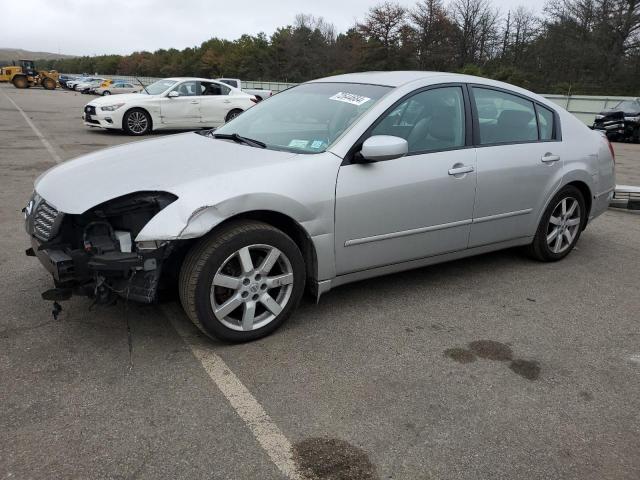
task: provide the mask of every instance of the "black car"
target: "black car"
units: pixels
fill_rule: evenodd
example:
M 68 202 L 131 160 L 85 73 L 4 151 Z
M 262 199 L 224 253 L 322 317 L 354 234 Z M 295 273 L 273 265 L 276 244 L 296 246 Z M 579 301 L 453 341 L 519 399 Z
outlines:
M 614 140 L 640 142 L 640 98 L 633 100 L 625 100 L 620 102 L 615 106 L 599 113 L 595 118 L 593 129 L 605 131 L 608 138 Z

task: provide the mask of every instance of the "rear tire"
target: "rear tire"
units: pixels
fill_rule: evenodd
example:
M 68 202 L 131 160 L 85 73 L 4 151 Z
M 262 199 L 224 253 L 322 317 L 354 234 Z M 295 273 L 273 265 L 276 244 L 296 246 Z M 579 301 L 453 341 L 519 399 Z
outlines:
M 265 223 L 254 221 L 234 221 L 200 240 L 185 257 L 179 276 L 179 293 L 184 310 L 195 325 L 207 336 L 229 342 L 246 342 L 266 336 L 281 326 L 290 316 L 298 305 L 305 286 L 305 264 L 298 246 L 283 232 Z
M 239 109 L 234 109 L 230 111 L 229 111 L 225 119 L 225 123 L 235 118 L 242 113 L 243 113 L 243 110 Z
M 561 189 L 552 199 L 542 217 L 533 241 L 528 247 L 528 253 L 537 260 L 548 262 L 561 260 L 569 254 L 578 241 L 587 219 L 587 212 L 583 195 L 580 190 L 572 185 L 568 185 Z
M 128 111 L 124 116 L 122 122 L 123 129 L 128 135 L 141 136 L 150 133 L 152 129 L 152 121 L 150 115 L 144 110 L 139 108 L 135 108 Z

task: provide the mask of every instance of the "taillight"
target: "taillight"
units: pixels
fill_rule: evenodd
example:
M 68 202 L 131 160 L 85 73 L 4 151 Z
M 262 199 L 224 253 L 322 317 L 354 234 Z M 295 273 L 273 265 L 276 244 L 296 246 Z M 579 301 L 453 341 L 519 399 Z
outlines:
M 609 140 L 608 137 L 605 136 L 605 138 L 607 142 L 614 164 L 615 164 L 615 154 L 614 149 L 612 144 Z

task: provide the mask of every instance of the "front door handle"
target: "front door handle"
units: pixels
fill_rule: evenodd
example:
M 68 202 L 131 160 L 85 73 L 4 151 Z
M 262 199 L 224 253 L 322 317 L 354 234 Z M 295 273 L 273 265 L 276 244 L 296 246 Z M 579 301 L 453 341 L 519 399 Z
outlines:
M 224 100 L 225 105 L 226 104 L 231 103 L 230 100 Z
M 470 173 L 474 171 L 474 167 L 470 165 L 462 165 L 460 166 L 454 165 L 454 167 L 448 170 L 448 174 L 452 176 L 466 174 L 466 173 Z
M 200 103 L 196 100 L 194 100 L 189 103 L 193 104 L 197 104 Z
M 551 154 L 552 153 L 546 153 L 541 159 L 542 162 L 545 163 L 549 163 L 556 162 L 560 160 L 560 156 Z

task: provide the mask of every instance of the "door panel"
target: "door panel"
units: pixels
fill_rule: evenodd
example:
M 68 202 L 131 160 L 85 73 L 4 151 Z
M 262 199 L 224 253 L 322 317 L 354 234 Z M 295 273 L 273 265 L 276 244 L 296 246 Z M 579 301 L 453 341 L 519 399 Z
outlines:
M 200 98 L 197 94 L 197 81 L 184 81 L 175 86 L 172 90 L 180 93 L 180 96 L 172 98 L 166 97 L 161 98 L 160 104 L 161 112 L 161 120 L 164 125 L 180 127 L 198 127 L 201 121 L 200 102 Z
M 467 248 L 475 194 L 475 172 L 453 176 L 447 172 L 456 165 L 475 166 L 475 149 L 464 149 L 453 151 L 413 155 L 395 160 L 370 164 L 359 164 L 343 166 L 339 171 L 336 195 L 336 262 L 337 274 L 341 274 L 425 257 Z
M 196 97 L 184 97 L 168 98 L 166 97 L 161 99 L 161 105 L 162 123 L 166 125 L 185 126 L 192 126 L 197 127 L 200 122 L 200 100 Z
M 539 142 L 540 136 L 544 140 L 554 140 L 557 131 L 551 123 L 555 121 L 552 114 L 539 121 L 540 107 L 536 107 L 531 100 L 504 91 L 488 88 L 472 87 L 472 102 L 475 107 L 477 128 L 475 140 L 480 146 L 477 150 L 477 190 L 473 224 L 471 228 L 469 248 L 497 242 L 534 235 L 540 213 L 548 198 L 561 180 L 560 172 L 565 154 L 562 141 Z
M 471 231 L 469 246 L 473 247 L 506 240 L 534 235 L 537 227 L 537 220 L 547 198 L 559 184 L 562 178 L 557 175 L 563 161 L 543 162 L 543 158 L 548 152 L 562 158 L 564 153 L 561 142 L 550 142 L 486 147 L 477 149 L 477 191 L 473 225 Z

